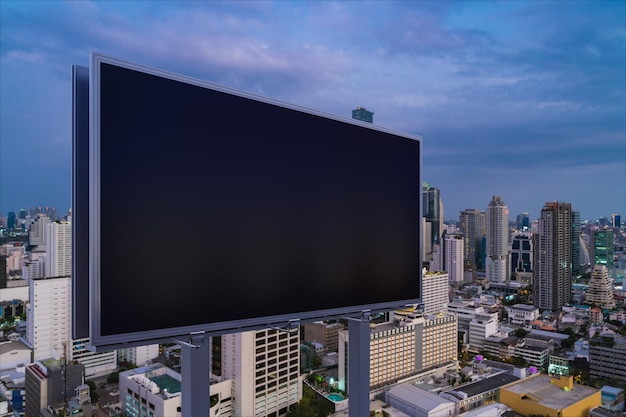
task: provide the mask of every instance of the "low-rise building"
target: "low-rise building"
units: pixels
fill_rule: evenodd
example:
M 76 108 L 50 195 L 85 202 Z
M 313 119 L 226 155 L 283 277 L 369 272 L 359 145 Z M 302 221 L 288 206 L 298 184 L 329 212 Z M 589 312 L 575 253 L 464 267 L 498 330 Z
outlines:
M 591 340 L 589 344 L 589 372 L 591 377 L 596 378 L 607 378 L 614 379 L 618 381 L 626 382 L 626 339 L 619 336 L 613 337 L 596 337 Z
M 588 417 L 591 409 L 601 404 L 601 394 L 600 390 L 582 385 L 574 384 L 572 377 L 562 376 L 558 379 L 552 378 L 543 374 L 537 374 L 502 387 L 500 391 L 500 401 L 522 415 L 528 416 L 532 414 L 568 417 Z
M 386 400 L 389 405 L 411 417 L 431 417 L 450 416 L 455 415 L 455 404 L 448 399 L 428 391 L 420 388 L 414 384 L 407 383 L 396 386 L 388 391 L 386 396 Z
M 463 414 L 500 401 L 500 388 L 520 379 L 512 374 L 504 372 L 494 374 L 484 374 L 484 378 L 472 383 L 458 387 L 441 394 L 441 396 L 455 403 L 455 414 Z
M 539 318 L 540 314 L 540 309 L 532 305 L 520 304 L 516 304 L 506 308 L 508 315 L 510 323 L 514 325 L 527 325 Z

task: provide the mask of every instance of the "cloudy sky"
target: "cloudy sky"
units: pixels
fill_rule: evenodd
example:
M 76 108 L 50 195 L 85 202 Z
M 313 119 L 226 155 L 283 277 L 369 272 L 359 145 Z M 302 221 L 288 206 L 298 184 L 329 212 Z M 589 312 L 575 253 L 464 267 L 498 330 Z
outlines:
M 374 124 L 423 136 L 423 179 L 441 190 L 446 219 L 455 219 L 463 208 L 485 208 L 493 195 L 500 195 L 510 208 L 511 217 L 526 210 L 535 219 L 546 201 L 569 201 L 585 220 L 620 212 L 626 218 L 626 14 L 624 1 L 443 1 L 331 2 L 319 1 L 170 2 L 0 1 L 0 213 L 47 204 L 65 214 L 71 203 L 71 64 L 88 65 L 91 51 L 221 84 L 232 88 L 347 118 L 358 105 L 374 111 Z

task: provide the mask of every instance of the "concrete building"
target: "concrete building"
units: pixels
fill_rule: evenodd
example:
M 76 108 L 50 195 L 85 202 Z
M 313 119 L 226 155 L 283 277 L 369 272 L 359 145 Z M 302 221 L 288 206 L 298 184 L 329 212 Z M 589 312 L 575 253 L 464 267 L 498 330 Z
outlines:
M 41 411 L 50 405 L 69 400 L 73 395 L 77 387 L 84 385 L 84 366 L 77 363 L 64 363 L 63 361 L 51 360 L 37 361 L 26 366 L 25 373 L 26 402 L 25 409 L 26 416 L 39 416 Z
M 572 258 L 572 208 L 570 203 L 554 202 L 547 202 L 541 211 L 537 244 L 534 248 L 535 254 L 534 258 L 536 263 L 533 272 L 533 288 L 534 304 L 541 309 L 546 309 L 552 311 L 557 311 L 570 301 L 572 272 L 571 268 Z
M 27 335 L 25 343 L 33 349 L 33 361 L 52 358 L 58 359 L 65 355 L 69 357 L 69 347 L 71 323 L 70 298 L 71 300 L 70 276 L 63 277 L 45 278 L 31 280 L 29 284 L 29 293 L 30 305 L 27 315 Z
M 113 350 L 112 351 L 94 352 L 88 349 L 89 338 L 85 338 L 83 339 L 79 339 L 71 340 L 68 354 L 70 359 L 71 360 L 79 362 L 85 366 L 85 377 L 91 377 L 109 374 L 117 369 L 117 351 Z
M 373 115 L 374 113 L 362 107 L 357 107 L 356 109 L 352 110 L 352 118 L 370 123 L 373 123 Z
M 228 334 L 221 336 L 221 350 L 222 360 L 220 373 L 222 378 L 232 380 L 234 397 L 234 415 L 255 417 L 278 416 L 284 415 L 287 411 L 288 407 L 300 401 L 302 397 L 302 381 L 299 374 L 300 358 L 299 330 L 288 332 L 275 329 L 262 330 Z
M 312 323 L 306 323 L 303 325 L 304 339 L 308 343 L 317 342 L 322 344 L 327 352 L 338 352 L 338 333 L 346 328 L 343 324 L 336 322 L 337 323 L 314 322 Z
M 423 316 L 409 312 L 396 312 L 392 321 L 373 326 L 370 333 L 370 390 L 376 390 L 399 383 L 410 380 L 427 369 L 432 369 L 456 362 L 458 353 L 456 316 L 449 314 L 442 314 L 427 316 Z M 347 357 L 348 331 L 342 331 L 339 335 L 339 353 L 338 380 L 339 388 L 347 391 L 349 386 Z
M 430 185 L 429 183 L 425 182 L 422 185 L 422 204 L 423 216 L 430 227 L 430 235 L 428 240 L 424 240 L 424 244 L 427 248 L 427 258 L 423 259 L 430 262 L 433 258 L 433 250 L 436 245 L 440 245 L 440 241 L 443 231 L 443 205 L 441 201 L 439 189 Z
M 441 397 L 445 398 L 451 401 L 455 404 L 455 413 L 452 415 L 457 415 L 477 410 L 500 401 L 500 388 L 514 382 L 519 381 L 520 378 L 509 373 L 503 372 L 499 372 L 494 374 L 487 374 L 478 381 L 449 390 L 441 394 Z
M 587 291 L 585 297 L 585 304 L 594 304 L 598 306 L 602 309 L 606 309 L 610 310 L 615 308 L 615 301 L 613 295 L 613 287 L 612 282 L 609 276 L 609 271 L 604 264 L 596 264 L 593 268 Z
M 455 404 L 449 400 L 436 394 L 420 388 L 415 385 L 409 383 L 396 386 L 388 391 L 386 395 L 386 400 L 389 405 L 411 417 L 447 417 L 455 415 Z
M 43 214 L 37 214 L 30 225 L 28 234 L 29 236 L 29 245 L 36 246 L 37 250 L 45 252 L 47 250 L 46 245 L 46 239 L 47 225 L 52 221 L 47 215 Z
M 459 235 L 448 235 L 446 234 L 443 240 L 443 246 L 444 248 L 442 256 L 443 270 L 448 273 L 449 283 L 452 284 L 463 282 L 464 276 L 464 254 L 463 237 Z
M 524 416 L 533 415 L 544 415 L 568 417 L 588 417 L 591 409 L 601 404 L 601 394 L 600 390 L 578 384 L 574 385 L 572 377 L 563 376 L 559 379 L 554 379 L 542 374 L 537 374 L 500 388 L 500 401 Z
M 45 238 L 46 242 L 46 248 L 47 255 L 45 267 L 45 277 L 70 276 L 72 272 L 71 253 L 71 245 L 72 241 L 71 230 L 71 224 L 68 222 L 52 222 L 46 225 L 47 230 Z
M 499 332 L 498 325 L 498 313 L 489 313 L 485 311 L 485 312 L 476 313 L 469 324 L 469 350 L 477 353 L 485 348 L 485 340 L 490 336 L 495 335 Z
M 448 292 L 449 286 L 449 281 L 448 274 L 444 272 L 427 272 L 422 275 L 422 284 L 421 299 L 423 306 L 423 314 L 435 314 L 447 311 L 447 307 L 449 300 Z
M 119 373 L 119 396 L 123 414 L 133 417 L 141 416 L 152 417 L 165 416 L 180 417 L 181 399 L 181 375 L 159 363 L 148 366 L 133 369 Z
M 592 338 L 589 343 L 589 373 L 592 378 L 608 378 L 623 382 L 626 382 L 626 339 L 620 336 L 616 336 L 611 339 L 607 340 L 597 337 Z
M 509 260 L 509 241 L 508 220 L 509 210 L 500 196 L 493 196 L 492 200 L 489 204 L 486 210 L 486 252 L 485 256 L 486 262 L 485 268 L 487 281 L 492 282 L 503 282 L 508 281 L 510 277 Z
M 538 308 L 532 305 L 522 304 L 516 304 L 506 308 L 508 315 L 510 323 L 514 325 L 528 325 L 533 321 L 539 318 L 540 312 Z
M 121 349 L 117 350 L 117 357 L 118 361 L 123 361 L 132 363 L 139 366 L 148 364 L 159 356 L 159 344 L 152 344 L 150 345 L 140 346 L 129 348 Z
M 511 241 L 511 274 L 524 276 L 528 275 L 532 277 L 533 265 L 533 247 L 532 245 L 533 241 L 531 232 L 518 232 L 513 235 Z

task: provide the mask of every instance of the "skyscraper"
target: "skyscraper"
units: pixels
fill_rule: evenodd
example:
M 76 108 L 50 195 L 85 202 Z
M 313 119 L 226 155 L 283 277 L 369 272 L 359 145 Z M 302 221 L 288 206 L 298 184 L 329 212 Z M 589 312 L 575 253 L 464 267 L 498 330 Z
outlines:
M 533 273 L 534 303 L 539 308 L 554 311 L 558 310 L 570 301 L 571 288 L 572 240 L 572 224 L 573 218 L 571 204 L 560 202 L 547 202 L 541 211 L 539 222 L 539 232 L 537 242 L 538 246 L 535 250 L 535 265 Z
M 444 269 L 448 274 L 449 282 L 450 284 L 462 282 L 464 278 L 464 257 L 463 238 L 458 235 L 450 235 L 444 234 L 444 238 L 443 245 L 444 249 L 443 254 L 443 261 Z
M 482 239 L 485 234 L 485 213 L 477 209 L 466 209 L 460 213 L 460 226 L 464 239 L 464 256 L 465 268 L 471 270 L 483 270 L 482 259 Z
M 486 210 L 486 277 L 489 282 L 504 282 L 509 280 L 510 276 L 508 264 L 509 241 L 508 238 L 508 216 L 509 212 L 508 208 L 503 201 L 500 196 L 493 196 Z
M 598 305 L 601 309 L 613 309 L 615 306 L 612 283 L 609 276 L 609 272 L 605 265 L 600 264 L 596 264 L 593 269 L 587 292 L 585 298 L 585 303 Z
M 430 244 L 432 245 L 439 244 L 442 232 L 443 232 L 443 209 L 441 201 L 439 189 L 431 186 L 428 182 L 424 182 L 422 186 L 422 204 L 423 216 L 431 226 L 431 235 Z
M 591 234 L 590 245 L 591 252 L 590 255 L 592 265 L 605 265 L 610 272 L 613 268 L 614 246 L 614 234 L 612 228 L 606 227 L 600 230 L 593 230 Z
M 373 123 L 373 112 L 369 111 L 364 108 L 360 107 L 355 108 L 357 109 L 352 110 L 352 118 L 355 119 L 371 123 Z
M 580 243 L 581 231 L 580 211 L 572 211 L 572 277 L 578 277 L 582 275 L 581 260 L 581 245 Z

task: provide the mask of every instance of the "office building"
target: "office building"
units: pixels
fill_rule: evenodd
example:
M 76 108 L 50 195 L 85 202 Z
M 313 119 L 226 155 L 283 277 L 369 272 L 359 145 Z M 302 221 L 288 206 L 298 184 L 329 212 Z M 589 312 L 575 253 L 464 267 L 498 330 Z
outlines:
M 422 214 L 425 219 L 430 231 L 429 235 L 423 244 L 427 246 L 427 256 L 426 261 L 430 261 L 432 258 L 432 252 L 435 245 L 439 245 L 443 230 L 443 207 L 440 196 L 440 192 L 438 188 L 432 187 L 429 183 L 425 182 L 422 185 Z
M 460 213 L 460 227 L 464 240 L 464 256 L 465 270 L 483 270 L 482 257 L 482 240 L 485 235 L 485 213 L 477 209 L 466 209 Z
M 138 417 L 179 416 L 181 407 L 181 375 L 161 364 L 154 364 L 149 366 L 136 368 L 119 373 L 119 397 L 123 414 L 132 417 Z
M 319 321 L 318 322 L 306 323 L 302 326 L 304 334 L 304 341 L 311 343 L 314 342 L 321 343 L 327 352 L 338 352 L 338 335 L 339 331 L 344 330 L 345 326 L 338 322 L 330 323 Z
M 46 251 L 46 234 L 48 229 L 47 226 L 51 221 L 49 217 L 42 214 L 38 214 L 33 220 L 29 227 L 29 245 L 35 247 L 36 245 L 36 249 L 40 251 Z
M 621 227 L 621 215 L 617 214 L 611 214 L 611 225 L 613 228 L 620 229 Z
M 302 382 L 299 375 L 300 357 L 299 330 L 289 332 L 275 329 L 262 330 L 228 334 L 221 336 L 221 350 L 222 358 L 220 374 L 223 378 L 232 380 L 235 401 L 234 406 L 234 415 L 238 416 L 263 417 L 283 416 L 290 406 L 300 401 L 302 397 Z
M 570 203 L 556 202 L 547 202 L 541 211 L 537 243 L 534 255 L 535 264 L 533 274 L 533 286 L 534 304 L 541 309 L 556 311 L 569 302 L 571 290 L 572 238 L 572 209 Z
M 508 315 L 508 319 L 511 324 L 519 326 L 529 325 L 531 323 L 535 320 L 539 318 L 540 312 L 538 308 L 532 305 L 522 304 L 516 304 L 506 308 Z
M 435 314 L 445 312 L 447 312 L 447 305 L 449 301 L 448 291 L 449 287 L 449 278 L 447 273 L 443 272 L 428 272 L 422 275 L 422 296 L 423 314 Z
M 615 301 L 613 295 L 613 286 L 609 274 L 609 272 L 605 265 L 600 264 L 596 264 L 593 268 L 587 291 L 585 297 L 585 303 L 588 304 L 596 305 L 602 309 L 606 309 L 610 310 L 615 308 Z
M 71 256 L 71 245 L 72 241 L 71 230 L 71 224 L 67 222 L 51 222 L 45 227 L 47 228 L 45 237 L 47 254 L 45 272 L 45 277 L 70 276 L 72 271 Z
M 606 266 L 606 267 L 610 272 L 613 268 L 614 262 L 614 230 L 607 227 L 602 229 L 592 230 L 590 241 L 590 259 L 593 265 L 601 264 Z
M 356 109 L 352 110 L 352 118 L 370 123 L 373 123 L 373 115 L 374 113 L 362 107 L 357 107 Z
M 89 338 L 85 338 L 83 339 L 74 339 L 70 341 L 69 356 L 71 360 L 76 361 L 84 365 L 85 369 L 85 377 L 91 377 L 105 375 L 117 370 L 117 350 L 107 351 L 95 352 L 88 349 L 89 342 Z
M 84 384 L 84 367 L 80 364 L 76 363 L 52 360 L 47 360 L 43 361 L 37 361 L 26 366 L 25 373 L 25 387 L 26 393 L 25 416 L 40 416 L 41 411 L 49 406 L 62 402 L 67 402 L 74 394 L 76 388 Z
M 70 301 L 71 297 L 70 276 L 34 279 L 29 282 L 29 297 L 30 303 L 27 315 L 27 331 L 26 344 L 33 349 L 33 359 L 37 361 L 51 358 L 56 359 L 63 357 L 69 357 L 69 347 L 71 324 L 71 316 Z
M 529 214 L 528 212 L 524 212 L 522 213 L 517 215 L 516 220 L 516 230 L 521 232 L 530 231 L 530 223 Z
M 509 241 L 508 220 L 509 210 L 500 196 L 493 196 L 492 200 L 489 204 L 486 210 L 486 252 L 485 256 L 486 262 L 486 277 L 489 282 L 503 282 L 508 281 L 510 277 L 510 273 L 508 265 L 509 255 Z

